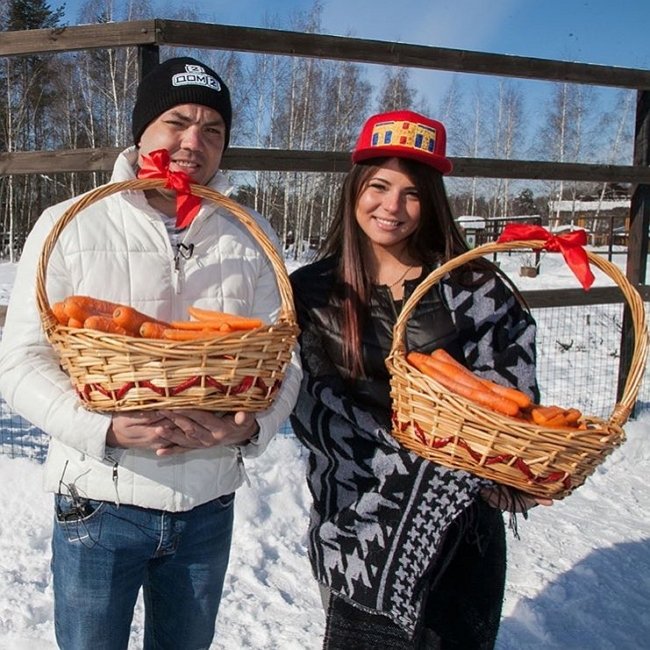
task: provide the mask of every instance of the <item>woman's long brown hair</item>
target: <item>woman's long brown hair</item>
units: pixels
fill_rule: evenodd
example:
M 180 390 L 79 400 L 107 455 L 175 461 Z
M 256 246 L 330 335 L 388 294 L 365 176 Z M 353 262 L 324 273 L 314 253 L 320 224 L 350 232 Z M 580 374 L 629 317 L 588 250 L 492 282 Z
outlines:
M 342 303 L 341 326 L 344 362 L 352 377 L 360 377 L 364 375 L 361 351 L 361 333 L 367 313 L 372 282 L 367 265 L 362 263 L 365 235 L 357 223 L 356 210 L 358 200 L 369 180 L 388 158 L 382 158 L 354 165 L 345 178 L 334 219 L 318 255 L 319 258 L 335 256 L 339 259 L 338 274 L 342 289 Z M 409 177 L 417 189 L 420 202 L 420 222 L 408 242 L 408 251 L 415 260 L 427 266 L 443 262 L 468 250 L 468 246 L 452 214 L 441 174 L 431 167 L 408 159 L 399 158 L 399 166 Z

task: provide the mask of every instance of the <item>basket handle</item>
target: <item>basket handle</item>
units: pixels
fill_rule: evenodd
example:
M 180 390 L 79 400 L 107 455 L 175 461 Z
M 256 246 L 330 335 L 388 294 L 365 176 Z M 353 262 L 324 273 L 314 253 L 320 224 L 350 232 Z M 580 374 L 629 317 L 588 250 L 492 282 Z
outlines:
M 629 306 L 634 330 L 634 345 L 630 367 L 621 398 L 614 408 L 609 420 L 620 427 L 626 422 L 636 401 L 645 369 L 648 344 L 648 333 L 645 310 L 641 296 L 618 267 L 598 255 L 587 250 L 588 260 L 605 273 L 620 287 Z M 472 260 L 494 253 L 503 252 L 514 249 L 529 249 L 538 250 L 543 249 L 547 242 L 543 240 L 523 240 L 501 243 L 486 243 L 449 260 L 430 273 L 416 288 L 404 304 L 393 329 L 393 339 L 390 357 L 398 353 L 406 353 L 404 340 L 408 318 L 418 302 L 429 289 L 449 272 Z
M 48 262 L 57 240 L 64 228 L 85 208 L 97 201 L 121 191 L 147 190 L 165 186 L 165 179 L 134 179 L 126 181 L 105 184 L 83 195 L 63 213 L 46 238 L 40 255 L 36 280 L 36 296 L 37 304 L 46 334 L 58 323 L 49 304 L 45 289 Z M 232 213 L 248 230 L 261 247 L 269 259 L 274 269 L 281 299 L 281 308 L 279 320 L 295 321 L 295 311 L 291 286 L 283 259 L 279 254 L 266 234 L 244 208 L 231 199 L 208 187 L 191 183 L 190 188 L 193 194 L 212 201 Z

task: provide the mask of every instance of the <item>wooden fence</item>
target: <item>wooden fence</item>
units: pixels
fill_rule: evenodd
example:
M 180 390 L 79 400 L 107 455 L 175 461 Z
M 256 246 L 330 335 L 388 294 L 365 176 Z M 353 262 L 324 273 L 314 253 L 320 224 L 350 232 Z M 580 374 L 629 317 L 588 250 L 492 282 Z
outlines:
M 471 158 L 453 158 L 453 176 L 468 177 L 632 183 L 633 187 L 629 223 L 627 276 L 648 301 L 650 294 L 646 281 L 646 271 L 650 217 L 650 71 L 646 70 L 541 59 L 399 43 L 295 32 L 158 19 L 0 33 L 0 56 L 16 56 L 107 48 L 138 47 L 141 75 L 157 63 L 162 46 L 195 48 L 318 58 L 453 72 L 572 83 L 631 89 L 637 92 L 633 161 L 628 165 L 608 165 Z M 264 170 L 320 172 L 345 172 L 349 167 L 349 152 L 231 148 L 224 155 L 223 167 L 227 170 Z M 0 153 L 0 174 L 44 174 L 85 171 L 109 171 L 119 151 L 115 148 Z M 622 301 L 619 290 L 603 288 L 586 293 L 576 290 L 537 291 L 526 295 L 533 306 L 553 306 Z M 621 355 L 621 376 L 625 377 L 631 355 L 625 332 L 631 326 L 626 318 Z

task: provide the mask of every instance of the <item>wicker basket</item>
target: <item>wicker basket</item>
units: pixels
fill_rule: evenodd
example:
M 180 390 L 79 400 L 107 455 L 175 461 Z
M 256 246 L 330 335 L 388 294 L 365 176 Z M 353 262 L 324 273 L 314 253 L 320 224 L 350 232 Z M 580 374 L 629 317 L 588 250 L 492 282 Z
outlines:
M 449 261 L 432 272 L 417 288 L 405 303 L 396 323 L 392 348 L 386 362 L 391 376 L 391 393 L 393 405 L 393 436 L 405 447 L 427 459 L 448 467 L 465 470 L 477 475 L 521 490 L 533 495 L 558 499 L 568 495 L 586 479 L 612 450 L 624 441 L 623 425 L 627 420 L 636 400 L 646 361 L 648 337 L 644 307 L 641 297 L 618 268 L 601 257 L 586 251 L 590 262 L 611 277 L 620 287 L 629 305 L 635 336 L 631 365 L 621 400 L 615 405 L 609 420 L 586 416 L 582 420 L 587 429 L 562 429 L 539 426 L 486 409 L 446 389 L 434 380 L 415 369 L 406 360 L 404 338 L 408 317 L 422 296 L 447 273 L 463 264 L 482 256 L 514 249 L 542 249 L 545 241 L 530 240 L 480 246 Z
M 89 329 L 64 327 L 58 323 L 49 305 L 45 289 L 48 260 L 61 232 L 87 206 L 119 191 L 145 190 L 163 186 L 165 180 L 128 180 L 102 186 L 84 195 L 63 214 L 45 241 L 39 262 L 36 286 L 36 297 L 42 323 L 47 337 L 59 355 L 62 364 L 85 407 L 97 411 L 121 411 L 163 408 L 195 408 L 218 411 L 260 411 L 270 406 L 283 379 L 298 333 L 290 283 L 283 260 L 259 226 L 240 205 L 205 186 L 191 185 L 192 192 L 225 208 L 243 223 L 267 255 L 276 274 L 281 301 L 281 311 L 276 323 L 244 332 L 234 332 L 200 340 L 176 342 L 108 334 Z

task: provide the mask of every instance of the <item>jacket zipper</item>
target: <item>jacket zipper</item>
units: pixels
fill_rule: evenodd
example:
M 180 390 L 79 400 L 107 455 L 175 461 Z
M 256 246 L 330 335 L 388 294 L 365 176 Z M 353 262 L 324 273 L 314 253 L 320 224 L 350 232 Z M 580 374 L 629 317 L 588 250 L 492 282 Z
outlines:
M 181 294 L 183 290 L 185 275 L 185 263 L 194 256 L 195 243 L 185 243 L 190 237 L 190 231 L 194 238 L 201 229 L 202 224 L 205 220 L 204 216 L 196 217 L 181 235 L 182 240 L 177 242 L 173 247 L 175 250 L 173 257 L 173 283 L 176 296 Z
M 390 324 L 394 327 L 397 321 L 399 314 L 396 308 L 395 303 L 389 288 L 382 286 L 380 289 L 385 296 L 390 306 L 391 311 L 394 318 L 393 322 Z M 406 286 L 405 285 L 404 294 L 402 301 L 402 305 L 406 301 L 408 297 L 407 292 Z
M 174 283 L 175 293 L 179 295 L 182 291 L 184 278 L 184 272 L 185 262 L 193 256 L 195 246 L 193 243 L 187 244 L 180 242 L 175 245 L 176 251 L 173 258 L 174 272 Z
M 181 245 L 177 244 L 176 247 L 176 252 L 173 259 L 173 283 L 174 289 L 176 296 L 182 292 L 183 278 L 183 272 L 181 259 L 182 259 L 179 247 Z
M 241 473 L 247 485 L 251 488 L 251 482 L 245 468 L 242 451 L 240 446 L 236 446 L 236 453 L 237 463 Z
M 120 507 L 120 500 L 118 486 L 118 462 L 114 460 L 112 468 L 112 480 L 115 492 L 115 499 L 116 507 Z

